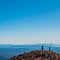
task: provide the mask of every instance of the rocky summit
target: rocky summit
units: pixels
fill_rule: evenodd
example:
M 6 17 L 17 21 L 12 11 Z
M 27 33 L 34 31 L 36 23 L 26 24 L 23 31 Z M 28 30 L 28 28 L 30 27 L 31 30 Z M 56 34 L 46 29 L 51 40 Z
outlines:
M 50 51 L 41 50 L 39 51 L 34 51 L 26 53 L 16 56 L 11 57 L 9 60 L 60 60 L 60 54 Z

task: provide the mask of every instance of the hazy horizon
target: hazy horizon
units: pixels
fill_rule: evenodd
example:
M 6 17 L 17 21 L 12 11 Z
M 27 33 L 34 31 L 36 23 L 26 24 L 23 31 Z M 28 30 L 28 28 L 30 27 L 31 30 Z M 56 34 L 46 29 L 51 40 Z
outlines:
M 30 1 L 26 0 L 21 1 L 23 0 L 1 0 L 0 3 L 0 44 L 60 44 L 60 1 L 58 0 L 28 0 Z

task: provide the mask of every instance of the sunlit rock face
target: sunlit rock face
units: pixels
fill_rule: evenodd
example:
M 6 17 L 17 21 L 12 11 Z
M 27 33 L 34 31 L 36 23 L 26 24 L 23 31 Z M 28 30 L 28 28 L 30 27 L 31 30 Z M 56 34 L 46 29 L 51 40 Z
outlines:
M 55 53 L 55 52 L 50 51 L 46 51 L 42 50 L 44 51 L 41 50 L 39 51 L 34 51 L 27 53 L 26 53 L 16 56 L 11 57 L 9 60 L 60 60 L 60 54 Z

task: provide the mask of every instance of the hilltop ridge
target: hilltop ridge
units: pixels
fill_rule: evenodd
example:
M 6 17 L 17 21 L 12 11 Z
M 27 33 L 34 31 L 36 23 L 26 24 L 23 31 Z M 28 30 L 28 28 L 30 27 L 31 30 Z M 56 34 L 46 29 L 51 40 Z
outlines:
M 58 54 L 52 51 L 39 50 L 35 50 L 37 51 L 33 51 L 26 53 L 16 56 L 11 57 L 9 60 L 60 60 L 60 54 Z

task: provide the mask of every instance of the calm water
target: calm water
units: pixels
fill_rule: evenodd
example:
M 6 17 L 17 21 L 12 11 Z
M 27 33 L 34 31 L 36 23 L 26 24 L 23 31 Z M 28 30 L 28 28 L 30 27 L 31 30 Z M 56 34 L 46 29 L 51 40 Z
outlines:
M 35 50 L 41 50 L 41 45 L 8 45 L 4 46 L 6 45 L 1 45 L 0 48 L 0 60 L 9 60 L 10 57 L 18 55 L 23 53 L 28 52 Z M 56 53 L 60 53 L 60 47 L 57 47 L 51 46 L 51 50 L 55 51 Z M 47 45 L 43 47 L 45 48 L 43 49 L 48 50 L 49 45 L 48 47 Z

